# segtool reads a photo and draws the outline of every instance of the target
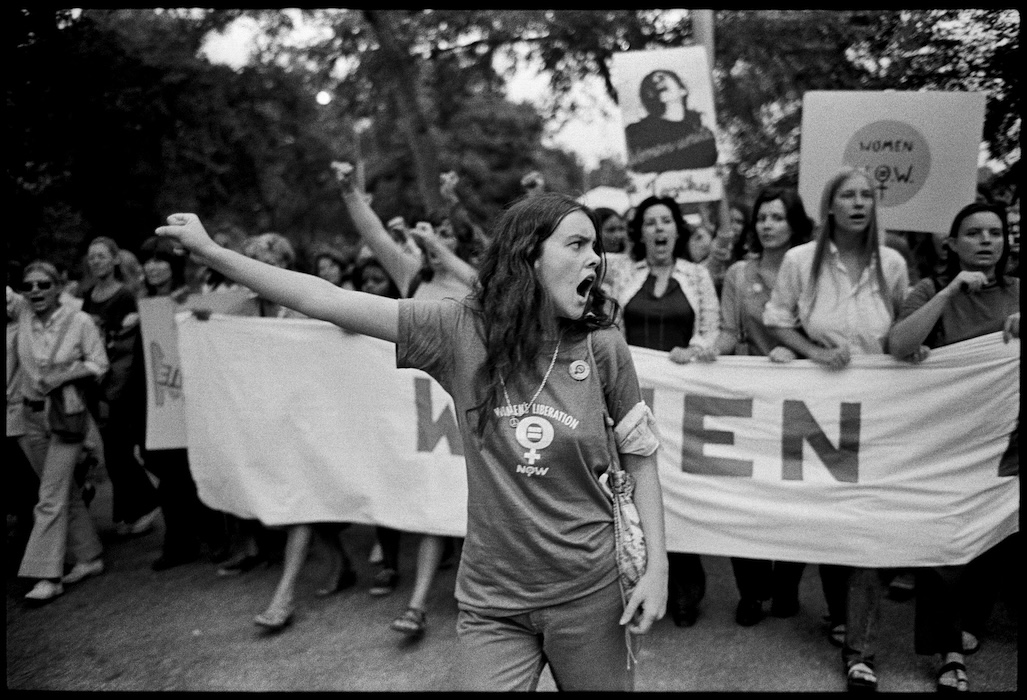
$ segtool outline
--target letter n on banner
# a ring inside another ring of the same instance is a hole
[[[682,471],[698,475],[717,476],[733,476],[752,477],[753,461],[705,456],[704,445],[708,444],[734,445],[734,433],[726,431],[708,430],[704,428],[704,419],[708,416],[724,416],[752,418],[753,399],[733,399],[695,394],[685,394],[682,449]]]
[[[417,452],[432,452],[437,444],[443,437],[447,438],[450,448],[450,454],[458,456],[463,456],[463,446],[451,405],[447,404],[437,420],[433,419],[433,405],[431,393],[432,380],[421,377],[415,377],[415,398],[417,414]]]
[[[843,482],[858,483],[861,418],[861,405],[857,403],[841,403],[839,444],[837,450],[831,443],[803,401],[785,400],[783,404],[783,425],[782,446],[783,480],[803,480],[803,442],[807,441],[836,480]]]

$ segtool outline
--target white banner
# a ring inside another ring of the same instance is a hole
[[[898,362],[887,356],[857,356],[846,370],[832,373],[805,360],[777,366],[760,357],[723,357],[710,364],[674,365],[660,351],[632,350],[644,392],[657,417],[662,435],[659,462],[666,509],[668,550],[879,567],[934,565],[965,562],[1017,530],[1019,499],[1018,455],[1010,440],[1019,419],[1019,340],[1006,344],[995,334],[936,350],[920,367]],[[421,371],[395,369],[394,346],[317,321],[236,318],[216,315],[206,322],[182,314],[178,318],[191,466],[203,501],[215,508],[273,524],[322,521],[374,523],[411,531],[462,536],[465,526],[466,477],[454,412],[448,395]]]
[[[257,309],[253,294],[245,290],[230,290],[188,297],[182,306],[166,296],[140,299],[138,304],[143,342],[147,399],[146,450],[157,450],[187,447],[183,402],[181,369],[178,352],[177,334],[174,319],[175,314],[183,309],[196,309],[211,312],[256,315]]]

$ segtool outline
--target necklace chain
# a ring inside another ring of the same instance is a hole
[[[558,340],[557,345],[545,374],[541,383],[528,403],[529,407],[534,404],[547,382],[554,367],[562,340],[562,335]],[[511,427],[516,428],[519,422],[518,418],[514,414],[513,406],[504,381],[500,376],[500,380],[503,390],[504,396],[511,414],[510,421]]]

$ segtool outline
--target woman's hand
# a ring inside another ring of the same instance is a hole
[[[444,200],[452,204],[459,204],[459,197],[456,191],[456,187],[459,181],[459,177],[455,171],[448,171],[440,175],[440,194]]]
[[[1013,338],[1019,338],[1020,312],[1016,312],[1007,317],[1003,327],[1003,341],[1007,343]]]
[[[353,165],[347,162],[337,161],[331,161],[331,167],[344,195],[355,191],[355,169]]]
[[[219,248],[206,231],[196,214],[190,213],[178,213],[167,217],[168,225],[157,228],[155,232],[158,236],[171,238],[197,258],[201,264],[206,264],[210,253]]]
[[[925,345],[920,345],[914,352],[905,359],[913,364],[919,364],[926,360],[930,353],[930,348]]]
[[[649,569],[641,578],[626,606],[620,620],[621,625],[628,624],[628,630],[634,634],[644,634],[648,632],[655,621],[661,619],[665,615],[668,595],[667,588],[667,577],[666,570]]]
[[[422,249],[429,252],[437,251],[443,245],[437,233],[429,222],[421,221],[416,223],[410,234]]]
[[[950,283],[945,290],[950,296],[962,291],[969,293],[978,292],[987,282],[987,278],[984,273],[977,271],[962,270]]]
[[[820,348],[811,355],[810,359],[819,364],[823,365],[832,370],[838,370],[842,369],[849,364],[851,357],[850,350],[846,347],[838,347],[836,348]]]
[[[771,362],[778,363],[789,363],[797,358],[797,354],[791,349],[785,346],[776,346],[769,352],[768,356]]]
[[[701,349],[694,346],[690,346],[686,348],[682,347],[676,347],[671,350],[669,354],[670,361],[680,364],[686,364],[697,358]]]
[[[719,353],[716,347],[708,347],[699,349],[694,358],[697,361],[709,363],[716,360],[719,354]]]

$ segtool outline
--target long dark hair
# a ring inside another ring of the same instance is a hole
[[[646,259],[646,247],[642,239],[642,226],[646,210],[653,206],[661,204],[668,207],[670,211],[678,232],[678,237],[673,250],[673,256],[693,262],[688,249],[688,242],[693,232],[692,228],[685,222],[679,206],[676,201],[669,197],[662,197],[650,196],[641,202],[636,208],[628,229],[628,234],[631,241],[631,258],[636,261]]]
[[[483,255],[474,293],[480,307],[486,356],[475,378],[484,393],[481,402],[469,410],[478,412],[477,429],[479,435],[483,435],[493,411],[500,403],[503,381],[517,372],[531,366],[539,355],[545,338],[556,333],[552,301],[536,275],[535,264],[542,252],[543,244],[566,216],[575,211],[582,211],[596,224],[594,212],[570,197],[557,193],[544,193],[516,200],[499,218],[489,245]],[[602,259],[584,314],[580,319],[556,322],[558,326],[570,335],[583,335],[592,330],[612,326],[617,304],[606,297],[601,288],[605,265],[605,256],[597,226],[594,250]]]
[[[1008,225],[1006,210],[1002,205],[988,202],[977,201],[962,208],[955,216],[946,243],[957,238],[963,221],[974,214],[985,212],[997,215],[1001,223],[1002,231],[1002,250],[995,267],[995,281],[997,285],[1004,286],[1008,283],[1005,272],[1009,254]],[[957,254],[949,247],[947,257],[947,264],[943,278],[934,280],[939,290],[957,276],[962,268]]]
[[[760,207],[766,203],[780,200],[784,206],[786,218],[792,232],[788,245],[789,249],[812,240],[813,223],[807,214],[803,202],[795,189],[789,187],[769,186],[761,190],[754,202],[751,215],[748,219],[745,232],[735,243],[734,260],[740,260],[746,250],[758,257],[763,254],[763,247],[756,230],[756,222]]]

